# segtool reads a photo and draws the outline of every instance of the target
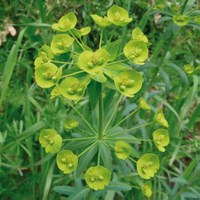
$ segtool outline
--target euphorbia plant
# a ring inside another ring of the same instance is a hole
[[[148,152],[139,158],[135,154],[134,141],[143,141],[143,139],[133,137],[130,131],[139,128],[154,124],[163,126],[167,128],[168,124],[161,109],[156,112],[155,120],[149,122],[129,129],[124,129],[120,126],[125,120],[132,116],[140,109],[151,113],[151,108],[141,95],[137,108],[119,121],[113,124],[118,108],[123,97],[132,98],[141,90],[143,81],[143,74],[132,67],[132,64],[139,66],[144,64],[148,58],[148,40],[140,28],[136,27],[132,32],[132,38],[123,46],[123,52],[118,52],[119,46],[123,44],[120,40],[114,41],[109,41],[103,40],[104,29],[109,26],[124,26],[132,21],[126,10],[114,4],[108,11],[106,16],[91,15],[92,19],[102,29],[99,39],[98,49],[92,49],[82,41],[82,36],[89,34],[91,27],[86,27],[79,30],[75,28],[77,21],[75,14],[71,12],[60,18],[58,22],[51,27],[58,32],[52,39],[50,47],[46,44],[41,47],[35,60],[35,79],[37,84],[42,88],[52,88],[51,93],[51,98],[64,99],[65,103],[74,110],[75,114],[69,113],[62,123],[66,132],[58,134],[56,130],[51,127],[40,131],[39,141],[45,149],[47,153],[57,153],[56,161],[59,169],[65,174],[74,173],[74,172],[84,178],[89,188],[96,190],[104,190],[112,181],[112,173],[115,163],[111,161],[113,157],[124,161],[129,160],[135,164],[136,163],[138,175],[144,179],[149,179],[154,176],[158,169],[160,164],[158,156],[152,152]],[[156,129],[152,135],[153,139],[148,141],[154,142],[159,151],[164,151],[169,142],[169,135],[167,129]],[[112,110],[106,110],[104,105],[110,90],[115,92],[118,99]],[[82,103],[86,106],[90,106],[92,122],[81,113],[78,108]],[[140,185],[142,190],[147,197],[151,196],[151,181]]]

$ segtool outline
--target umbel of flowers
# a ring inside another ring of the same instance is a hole
[[[62,98],[66,99],[70,106],[74,108],[71,101],[79,102],[85,96],[85,92],[91,81],[97,82],[105,87],[109,85],[124,96],[131,98],[141,89],[143,80],[142,73],[132,68],[131,63],[138,65],[143,65],[146,61],[148,57],[148,39],[143,33],[141,29],[137,27],[132,31],[132,38],[127,42],[123,48],[123,52],[111,52],[106,44],[102,45],[103,30],[109,26],[125,26],[133,20],[128,14],[126,10],[114,4],[107,12],[107,16],[90,15],[94,21],[102,30],[98,49],[93,50],[82,42],[82,37],[90,33],[91,27],[84,27],[79,30],[75,28],[77,21],[75,14],[71,12],[60,18],[57,23],[53,24],[52,28],[59,33],[53,36],[50,46],[44,45],[38,50],[38,56],[35,60],[35,82],[42,88],[52,88],[51,93],[51,98]],[[121,140],[115,142],[114,147],[109,143],[104,136],[109,132],[109,127],[104,127],[105,134],[100,127],[92,145],[86,148],[83,152],[73,152],[69,149],[66,149],[64,144],[68,141],[63,134],[62,137],[55,129],[51,128],[41,130],[39,137],[40,143],[47,153],[57,153],[56,160],[57,166],[63,173],[68,174],[73,173],[77,168],[79,164],[79,158],[94,145],[99,143],[99,152],[102,140],[115,154],[118,159],[124,160],[128,159],[133,160],[133,147],[129,142]],[[90,167],[85,171],[84,178],[90,188],[96,190],[102,190],[109,184],[112,178],[112,171],[104,166],[100,165],[100,157],[98,156],[98,164]],[[157,155],[153,153],[149,152],[140,157],[136,162],[136,165],[139,176],[144,179],[148,179],[152,178],[159,168],[160,163]],[[154,131],[152,135],[156,147],[159,151],[163,152],[169,143],[168,123],[165,118],[162,109],[157,109],[154,122],[163,127]],[[64,121],[64,129],[69,132],[78,127],[79,123],[75,118],[67,117]],[[146,196],[151,196],[151,183],[149,180],[140,187]],[[145,110],[151,110],[151,108],[142,96],[139,101],[139,108]],[[67,61],[59,60],[60,56],[67,53],[70,57]],[[118,56],[123,54],[124,60],[118,60]],[[77,46],[79,47],[76,53]],[[77,138],[73,140],[76,142]]]

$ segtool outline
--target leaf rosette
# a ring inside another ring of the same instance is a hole
[[[145,61],[148,57],[148,49],[146,43],[142,41],[132,40],[128,42],[125,46],[123,50],[124,54],[127,58],[129,60],[134,63],[139,65],[143,65],[145,62]]]
[[[169,143],[169,134],[168,130],[164,129],[158,129],[154,131],[153,134],[153,140],[155,144],[159,151],[164,152],[165,150],[164,146],[165,148]]]
[[[117,141],[115,144],[115,153],[117,157],[118,158],[122,160],[123,160],[127,159],[130,155],[132,151],[132,150],[131,146],[127,143],[122,141]]]
[[[39,67],[35,69],[35,79],[37,84],[42,88],[49,88],[55,85],[55,83],[61,78],[62,72],[62,68],[60,67],[59,69],[55,64],[49,63],[44,63]]]
[[[114,77],[114,82],[116,87],[119,92],[128,97],[132,97],[141,89],[142,85],[142,80],[143,82],[142,75],[140,73],[134,70],[125,70],[120,73],[119,72],[119,76]]]
[[[54,54],[61,54],[66,52],[69,51],[70,47],[73,45],[74,39],[75,38],[73,38],[67,34],[60,34],[53,36],[51,44],[51,48]]]
[[[75,169],[76,170],[78,163],[78,158],[72,151],[68,150],[63,150],[61,151],[57,154],[56,161],[58,168],[62,171],[64,172],[62,173],[68,174],[72,173]]]
[[[140,157],[140,158],[137,162],[137,169],[138,173],[141,177],[145,179],[149,179],[154,176],[154,175],[157,171],[159,168],[160,164],[158,156],[154,154],[148,153],[145,154]]]
[[[44,150],[48,153],[56,153],[61,149],[62,143],[62,138],[57,132],[55,129],[45,129],[41,130],[39,137],[39,141],[42,147],[46,149]]]
[[[52,25],[52,29],[56,30],[60,32],[66,32],[72,29],[76,26],[77,23],[77,19],[74,13],[73,12],[69,12],[69,13],[59,19],[58,23],[56,23]]]
[[[102,166],[96,166],[94,167],[90,167],[86,172],[84,176],[86,182],[91,189],[97,190],[101,190],[105,188],[105,186],[109,184],[111,177],[111,172],[109,170]]]
[[[132,18],[129,18],[128,11],[123,8],[116,5],[114,5],[107,11],[107,14],[109,21],[113,24],[118,26],[122,26],[126,25],[132,21]]]

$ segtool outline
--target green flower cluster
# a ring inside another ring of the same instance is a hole
[[[61,33],[55,35],[52,39],[50,46],[46,45],[43,46],[39,49],[38,56],[35,60],[35,79],[37,84],[42,88],[50,88],[54,86],[51,94],[52,98],[61,95],[70,100],[78,101],[84,96],[87,86],[92,79],[103,84],[112,78],[116,90],[128,97],[133,97],[141,88],[143,79],[141,73],[134,70],[124,63],[120,63],[115,64],[114,60],[110,59],[112,56],[105,46],[101,47],[94,51],[89,47],[82,43],[81,37],[88,34],[92,29],[89,27],[85,27],[79,30],[76,29],[77,19],[73,12],[71,12],[60,18],[60,20],[52,26],[53,29]],[[135,28],[132,33],[132,40],[125,45],[123,51],[126,58],[133,63],[140,65],[142,65],[148,57],[147,38],[139,28]],[[108,10],[106,18],[95,15],[91,15],[96,24],[104,28],[108,25],[113,24],[117,26],[123,26],[128,24],[133,19],[128,17],[128,12],[124,9],[115,5]],[[71,60],[67,62],[56,61],[55,58],[59,58],[60,55],[67,53],[71,55]],[[73,51],[75,44],[75,40],[81,47],[83,51],[79,54]],[[66,70],[65,66],[68,62],[70,65],[70,69]],[[68,71],[72,71],[73,68],[75,73],[68,73]],[[64,63],[58,67],[57,63]],[[63,71],[65,71],[66,75],[63,75]]]
[[[127,42],[123,48],[123,52],[118,52],[114,50],[116,41],[102,46],[103,30],[107,27],[112,25],[119,26],[124,26],[132,21],[126,10],[114,4],[107,12],[107,16],[102,17],[97,15],[91,15],[92,19],[102,29],[98,48],[94,50],[82,42],[82,37],[90,33],[91,27],[84,27],[80,29],[76,29],[77,19],[74,13],[70,12],[66,15],[60,18],[57,23],[53,24],[52,28],[59,33],[52,37],[51,45],[43,45],[38,52],[38,56],[35,60],[35,82],[42,88],[52,88],[51,93],[51,98],[63,97],[68,100],[77,101],[84,97],[87,88],[91,81],[116,90],[126,97],[133,97],[142,88],[143,78],[141,73],[132,68],[132,64],[139,65],[143,65],[146,61],[148,57],[148,38],[145,36],[140,28],[133,29],[131,39]],[[77,155],[68,149],[64,149],[63,143],[68,140],[62,139],[61,135],[57,133],[55,129],[42,129],[38,138],[40,143],[47,153],[57,153],[56,162],[59,169],[65,174],[69,174],[75,171],[78,167],[78,158],[90,148],[86,148],[83,152]],[[98,157],[98,164],[87,169],[84,175],[84,178],[89,187],[95,190],[102,190],[110,183],[111,177],[111,170],[99,164],[100,157]],[[152,153],[146,153],[139,158],[136,162],[138,174],[144,179],[150,179],[158,171],[160,164],[159,159],[157,155]],[[128,159],[133,160],[134,152],[131,143],[120,140],[111,145],[104,141],[108,147],[112,149],[118,159],[124,160]],[[165,147],[169,144],[169,134],[167,129],[158,129],[153,132],[153,140],[159,151],[165,151]],[[79,126],[79,122],[73,118],[67,117],[63,122],[64,128],[68,133]],[[155,117],[155,122],[164,127],[168,127],[168,123],[164,116],[162,110],[157,110]],[[151,196],[151,182],[147,182],[140,188],[147,197]],[[138,107],[149,112],[151,108],[146,102],[144,98],[140,98]],[[93,144],[102,142],[103,132],[100,137],[95,137]],[[118,61],[119,56],[124,58]]]

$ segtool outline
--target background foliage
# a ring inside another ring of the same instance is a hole
[[[91,197],[88,188],[83,187],[79,177],[65,176],[55,166],[54,156],[45,154],[38,142],[38,134],[40,129],[49,125],[57,127],[62,118],[66,115],[66,106],[58,102],[51,102],[48,91],[41,90],[34,82],[33,74],[34,70],[33,61],[37,55],[37,51],[44,43],[48,44],[52,37],[51,25],[67,12],[74,11],[78,17],[78,27],[86,26],[93,23],[90,14],[104,15],[106,11],[112,4],[116,4],[127,9],[134,21],[125,28],[117,28],[113,30],[114,38],[121,37],[125,42],[134,27],[139,26],[148,37],[151,43],[148,63],[136,70],[144,71],[145,77],[144,93],[153,109],[165,105],[165,112],[170,126],[169,130],[171,141],[164,155],[159,155],[163,158],[160,171],[154,179],[152,199],[173,199],[200,198],[200,163],[199,159],[200,139],[199,115],[200,111],[199,102],[199,72],[198,67],[200,63],[199,51],[200,25],[194,21],[194,17],[200,14],[198,1],[193,0],[161,1],[137,1],[126,0],[92,1],[88,0],[82,1],[75,0],[69,1],[62,0],[58,1],[48,0],[26,1],[18,0],[8,1],[2,0],[0,4],[0,89],[1,93],[0,106],[0,199],[68,199],[67,195],[71,195],[71,199],[98,199],[98,195]],[[120,189],[110,187],[102,199],[138,199],[144,198],[136,187],[127,191],[119,192]],[[138,181],[135,173],[130,173],[123,163],[118,161],[123,170],[121,174],[115,175],[117,179],[133,185]],[[180,27],[173,22],[172,17],[180,11],[189,13],[191,20],[186,26]],[[121,106],[125,110],[119,113],[118,118],[125,116],[135,105],[134,98],[128,101],[124,100]],[[135,122],[139,122],[146,117],[152,118],[141,111],[133,118],[129,118],[124,125],[132,126]],[[98,27],[94,26],[94,30],[87,41],[89,46],[94,47],[98,42]],[[147,127],[134,133],[148,139],[153,130]],[[140,153],[155,148],[148,143],[143,143]],[[184,64],[191,64],[196,70],[188,74],[184,69]],[[68,187],[62,188],[56,186],[64,184]],[[80,106],[80,111],[87,113],[84,108]],[[111,109],[112,102],[106,106]],[[62,194],[65,190],[66,196]],[[71,181],[75,178],[75,182]]]

